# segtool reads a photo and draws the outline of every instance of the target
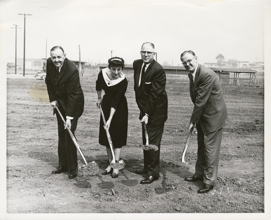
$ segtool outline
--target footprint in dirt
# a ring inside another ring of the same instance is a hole
[[[98,176],[98,177],[101,181],[101,183],[96,184],[102,189],[110,189],[114,188],[114,183],[112,182],[106,182],[100,177],[102,176]]]
[[[78,182],[73,184],[79,188],[91,188],[91,184],[87,181],[86,180],[82,181],[76,181]]]
[[[167,171],[165,169],[161,169],[162,175],[163,173],[162,182],[162,187],[159,187],[155,188],[155,192],[158,194],[161,194],[169,192],[175,189],[176,187],[175,185],[171,184],[167,184],[166,182],[167,176],[166,178]]]
[[[123,172],[125,171],[121,171],[121,172],[126,179],[127,180],[121,180],[121,182],[124,186],[125,185],[129,187],[132,187],[138,185],[138,180],[136,179],[129,179],[125,173]]]

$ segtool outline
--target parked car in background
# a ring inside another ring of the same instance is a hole
[[[38,71],[35,76],[36,79],[40,79],[45,80],[46,76],[46,72],[42,71]]]

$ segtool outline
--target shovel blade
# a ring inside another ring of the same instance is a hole
[[[80,168],[82,172],[83,176],[92,176],[97,174],[99,170],[99,168],[98,164],[94,161],[90,162],[92,163],[88,163],[88,165],[82,165]]]

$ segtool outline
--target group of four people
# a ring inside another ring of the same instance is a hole
[[[227,115],[226,107],[217,75],[210,69],[198,64],[197,57],[193,51],[189,50],[183,52],[180,57],[182,63],[189,72],[188,76],[190,81],[190,95],[194,106],[189,126],[189,133],[196,128],[198,137],[198,152],[194,175],[184,179],[188,181],[203,181],[204,185],[198,192],[203,193],[209,192],[216,183],[220,148],[222,136],[222,131]],[[168,116],[168,100],[166,90],[166,74],[163,68],[155,59],[155,45],[150,42],[144,42],[141,47],[141,59],[135,60],[133,64],[134,76],[134,89],[136,102],[140,111],[139,119],[142,124],[142,134],[143,144],[146,144],[145,131],[145,124],[148,132],[150,144],[158,146],[158,150],[143,150],[144,160],[144,169],[135,170],[137,174],[146,174],[146,178],[139,183],[144,184],[149,184],[159,179],[160,148],[164,126]],[[51,173],[56,174],[68,171],[69,179],[77,177],[77,155],[76,148],[65,128],[69,128],[74,133],[76,129],[78,118],[82,115],[84,107],[84,97],[79,78],[79,73],[74,64],[65,57],[65,53],[62,47],[56,46],[49,51],[51,56],[47,61],[47,72],[46,81],[50,102],[53,107],[57,106],[66,119],[64,125],[57,111],[57,115],[59,140],[58,145],[59,167]],[[112,178],[118,177],[119,169],[113,169],[110,165],[112,158],[109,144],[106,135],[105,128],[109,130],[113,143],[116,162],[120,161],[121,148],[127,144],[128,108],[125,93],[127,89],[128,82],[123,73],[124,61],[121,57],[112,57],[108,62],[108,67],[101,70],[98,75],[96,82],[96,89],[98,97],[97,106],[103,110],[106,120],[105,125],[101,117],[100,122],[99,143],[106,147],[108,158],[108,167],[104,170],[103,175],[111,174]]]

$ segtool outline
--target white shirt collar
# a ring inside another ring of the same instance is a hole
[[[108,74],[110,74],[110,70],[111,71],[108,67],[103,69],[102,70],[103,77],[106,83],[106,84],[108,87],[113,86],[117,84],[126,78],[125,77],[125,76],[122,71],[120,74],[120,78],[113,80],[109,79]]]

